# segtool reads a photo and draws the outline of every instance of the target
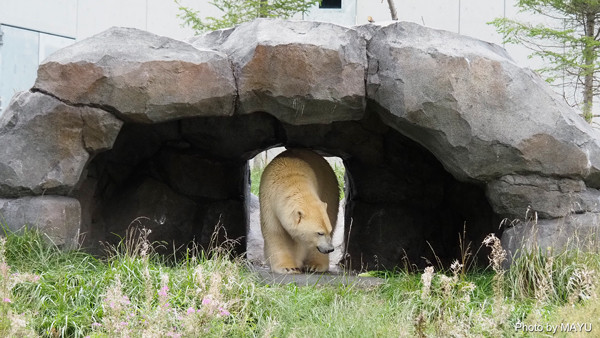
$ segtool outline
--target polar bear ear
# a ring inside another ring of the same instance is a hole
[[[306,216],[302,210],[296,210],[295,215],[296,224],[298,224],[300,223],[302,218]]]

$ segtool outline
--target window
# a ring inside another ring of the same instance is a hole
[[[21,27],[0,24],[0,111],[6,108],[9,102],[15,93],[21,91],[30,89],[36,80],[38,65],[51,53],[74,42],[74,38],[46,33]]]
[[[342,4],[342,0],[322,0],[321,5],[320,3],[319,8],[330,9],[341,9]]]

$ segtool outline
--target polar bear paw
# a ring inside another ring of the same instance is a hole
[[[279,267],[277,268],[272,268],[272,270],[274,273],[283,274],[299,274],[303,271],[300,268],[296,267]]]
[[[304,271],[309,273],[322,272],[327,272],[329,268],[321,265],[305,265],[303,269]]]

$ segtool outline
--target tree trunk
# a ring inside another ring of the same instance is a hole
[[[393,0],[387,0],[389,7],[391,15],[392,20],[397,21],[398,19],[397,14]]]
[[[591,123],[593,115],[592,111],[594,94],[593,96],[594,67],[594,63],[596,59],[596,52],[594,46],[590,45],[590,41],[587,41],[584,47],[583,53],[585,68],[583,73],[584,77],[583,101],[583,116],[588,123]],[[595,27],[595,13],[585,13],[585,34],[588,39],[594,39]]]

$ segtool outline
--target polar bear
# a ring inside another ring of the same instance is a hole
[[[261,178],[259,192],[261,228],[264,240],[264,254],[272,272],[284,274],[296,274],[302,271],[317,272],[326,272],[329,268],[329,253],[333,251],[332,234],[337,218],[339,199],[339,190],[336,177],[331,167],[325,159],[312,151],[304,149],[289,149],[274,158],[266,167]]]

